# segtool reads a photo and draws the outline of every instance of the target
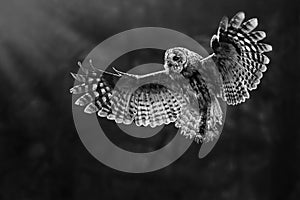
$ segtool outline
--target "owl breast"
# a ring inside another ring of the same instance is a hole
[[[203,136],[205,133],[206,128],[207,124],[207,120],[209,116],[209,111],[211,103],[211,97],[209,91],[209,89],[206,83],[205,79],[200,73],[198,70],[194,70],[190,71],[184,75],[186,79],[188,79],[190,87],[192,91],[191,91],[195,96],[196,101],[197,101],[199,113],[202,117],[201,116],[201,121],[199,125],[199,133]]]

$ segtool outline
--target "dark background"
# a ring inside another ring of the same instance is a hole
[[[231,0],[224,1],[202,0],[133,0],[71,0],[0,0],[0,91],[0,199],[32,200],[49,199],[205,199],[255,200],[257,199],[288,200],[300,199],[300,154],[299,106],[300,94],[299,89],[299,58],[300,10],[298,1],[260,0],[251,1]],[[258,90],[251,93],[252,98],[242,105],[228,108],[226,123],[222,135],[214,149],[203,159],[197,159],[199,147],[196,143],[176,162],[162,170],[145,174],[128,174],[116,171],[105,166],[92,157],[82,144],[74,127],[71,108],[71,95],[67,92],[73,83],[69,71],[77,72],[76,62],[83,59],[96,45],[112,35],[131,28],[147,26],[154,26],[170,28],[186,34],[196,39],[208,50],[210,37],[215,33],[220,19],[224,15],[232,16],[240,10],[245,11],[247,17],[259,17],[259,29],[267,31],[266,42],[273,45],[273,52],[267,54],[272,60]]]

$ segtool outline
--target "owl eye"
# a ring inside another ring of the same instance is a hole
[[[181,57],[175,56],[171,59],[173,59],[173,61],[178,61],[180,58]]]

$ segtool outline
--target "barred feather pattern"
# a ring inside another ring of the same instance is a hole
[[[182,107],[181,113],[175,123],[175,127],[181,128],[181,134],[187,138],[194,139],[197,143],[208,142],[212,141],[219,137],[220,133],[216,125],[222,125],[222,117],[223,113],[218,100],[217,100],[216,96],[212,95],[212,100],[207,112],[198,112],[200,111],[190,107],[189,105]]]
[[[221,74],[223,82],[223,99],[230,105],[235,105],[243,102],[250,97],[249,91],[256,89],[259,84],[263,74],[267,69],[266,65],[270,63],[270,59],[263,53],[272,51],[272,46],[261,42],[266,36],[266,33],[262,31],[254,31],[258,24],[256,17],[245,22],[244,23],[245,15],[243,12],[238,12],[229,22],[227,17],[225,17],[221,20],[217,34],[212,37],[211,46],[213,49],[215,54],[213,58],[218,67],[219,71]]]
[[[132,95],[135,105],[135,115],[134,120],[137,126],[149,126],[154,127],[159,126],[164,124],[168,124],[176,121],[179,114],[180,114],[182,105],[186,102],[183,99],[180,94],[176,93],[161,85],[155,84],[147,84],[137,89]]]
[[[113,120],[117,123],[131,124],[134,121],[137,126],[148,126],[154,127],[173,122],[175,122],[181,110],[181,106],[186,103],[179,93],[175,93],[162,85],[152,84],[143,85],[134,92],[121,90],[118,88],[114,88],[103,79],[98,76],[97,80],[95,79],[88,81],[84,80],[84,82],[71,88],[70,92],[74,94],[84,94],[76,100],[75,104],[81,106],[85,106],[84,112],[91,114],[97,112],[98,116],[105,117],[110,120]],[[78,77],[82,77],[79,74]],[[98,83],[94,81],[98,81]]]
[[[134,123],[138,126],[147,126],[154,127],[166,124],[175,123],[175,127],[180,128],[180,133],[184,136],[197,142],[210,141],[220,134],[216,131],[212,132],[215,125],[207,125],[205,120],[216,121],[209,116],[219,116],[212,112],[217,108],[212,106],[209,113],[205,111],[192,106],[188,95],[184,94],[180,88],[176,89],[176,86],[173,90],[157,83],[150,83],[143,85],[135,90],[130,90],[131,86],[123,88],[115,87],[100,73],[95,70],[90,71],[83,69],[84,74],[71,74],[78,84],[71,88],[70,92],[75,95],[81,95],[75,102],[76,105],[84,107],[84,112],[90,114],[96,113],[100,117],[104,117],[117,123],[129,124]],[[206,130],[209,135],[204,135]],[[130,76],[128,79],[132,79]]]

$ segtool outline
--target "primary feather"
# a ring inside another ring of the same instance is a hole
[[[213,58],[222,76],[223,82],[223,99],[230,105],[235,105],[243,102],[250,97],[249,91],[256,89],[259,84],[264,72],[267,70],[266,66],[270,61],[268,57],[263,54],[272,50],[272,45],[259,42],[267,36],[264,31],[252,31],[258,26],[258,20],[254,18],[244,22],[245,16],[244,12],[238,12],[228,23],[228,18],[226,17],[221,20],[217,34],[212,38],[211,45],[215,54]]]

